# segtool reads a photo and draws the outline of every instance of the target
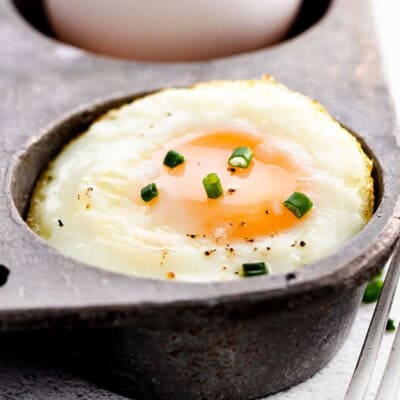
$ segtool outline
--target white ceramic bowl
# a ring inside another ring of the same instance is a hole
[[[53,30],[60,39],[73,45],[95,52],[128,59],[162,61],[187,61],[214,58],[251,50],[272,44],[282,39],[291,27],[301,5],[302,0],[67,0],[45,0],[45,5]]]

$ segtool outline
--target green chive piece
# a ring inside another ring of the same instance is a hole
[[[212,199],[216,199],[219,197],[223,194],[223,190],[221,182],[217,174],[213,173],[209,173],[203,180],[203,184],[208,197]]]
[[[377,301],[381,292],[383,285],[383,280],[378,278],[379,279],[374,279],[370,282],[369,283],[366,288],[363,297],[363,302],[366,303],[372,303]]]
[[[303,217],[306,213],[312,209],[313,205],[312,201],[304,194],[300,192],[295,192],[284,201],[284,206],[294,214],[298,218]]]
[[[393,319],[388,319],[386,326],[386,331],[390,332],[394,332],[396,329],[395,323]]]
[[[242,264],[242,275],[245,277],[250,277],[268,274],[269,272],[269,266],[264,262],[257,262],[253,263],[246,263]]]
[[[171,151],[168,151],[165,157],[163,162],[164,164],[165,165],[171,168],[175,168],[177,166],[181,164],[185,161],[185,159],[183,155],[173,150],[169,150]]]
[[[152,200],[154,198],[158,196],[158,191],[157,187],[155,183],[150,183],[150,184],[146,186],[141,189],[141,199],[142,197],[143,201],[148,202]]]
[[[231,155],[228,161],[229,165],[233,167],[245,168],[249,168],[248,167],[253,157],[253,152],[249,147],[243,146],[235,149],[234,150]]]

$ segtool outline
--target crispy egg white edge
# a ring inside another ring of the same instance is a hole
[[[269,77],[257,81],[217,81],[199,84],[190,89],[167,89],[136,100],[131,103],[110,111],[93,123],[87,132],[70,142],[42,175],[32,197],[28,221],[32,229],[60,252],[84,262],[110,270],[135,275],[164,279],[171,270],[178,279],[196,281],[235,279],[240,266],[244,262],[265,260],[270,264],[273,272],[287,272],[334,252],[363,227],[372,215],[373,201],[372,161],[366,156],[356,138],[336,122],[319,103],[301,94],[293,92]],[[288,139],[305,148],[305,154],[311,152],[319,174],[316,184],[323,187],[325,193],[309,193],[315,205],[312,215],[293,229],[279,234],[274,237],[257,238],[254,243],[233,244],[233,252],[206,240],[194,240],[178,234],[168,227],[153,226],[148,206],[138,207],[132,200],[134,185],[131,180],[147,174],[149,178],[157,174],[156,167],[143,160],[155,149],[190,129],[218,130],[223,129],[262,130],[263,124],[260,115],[285,130]],[[329,152],[319,142],[329,136]],[[302,239],[308,244],[304,248],[297,245]],[[215,249],[211,256],[206,257],[203,252]],[[309,144],[303,139],[309,135],[314,139]],[[63,221],[64,227],[58,227],[58,219]],[[130,147],[132,138],[136,141],[134,148]],[[345,209],[350,205],[356,209]],[[324,178],[328,184],[322,185]],[[87,193],[88,187],[94,190]]]

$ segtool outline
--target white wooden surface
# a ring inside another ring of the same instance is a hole
[[[373,311],[374,305],[362,305],[358,312],[357,318],[353,327],[351,333],[344,346],[335,358],[325,369],[309,380],[287,391],[268,397],[268,400],[340,400],[344,398],[345,392],[355,366],[368,326]],[[400,0],[368,0],[366,4],[370,3],[375,21],[375,26],[380,43],[386,77],[398,116],[400,115]],[[375,371],[370,386],[370,393],[366,400],[373,400],[389,353],[394,335],[386,332]],[[400,292],[395,299],[391,315],[398,323],[400,319]],[[396,400],[400,400],[399,392]]]

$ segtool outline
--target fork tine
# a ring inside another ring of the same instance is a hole
[[[390,310],[393,300],[400,274],[400,241],[398,240],[395,247],[386,276],[384,285],[380,296],[375,308],[374,312],[358,361],[349,386],[344,400],[363,400],[367,391],[369,382],[373,371],[385,329]]]
[[[394,400],[396,396],[398,389],[400,381],[400,330],[397,329],[396,335],[394,340],[389,358],[387,363],[385,369],[378,391],[377,395],[376,400]]]

